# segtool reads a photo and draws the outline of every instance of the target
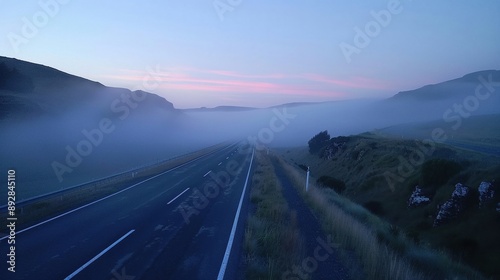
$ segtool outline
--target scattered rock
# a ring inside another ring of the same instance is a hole
[[[414,207],[419,206],[419,205],[428,203],[430,200],[431,199],[422,194],[422,189],[417,185],[415,188],[408,201],[408,207]]]
[[[456,218],[462,211],[464,207],[466,199],[470,194],[470,188],[460,183],[455,185],[455,189],[452,194],[452,197],[445,202],[440,208],[436,217],[434,221],[434,227],[438,226]]]
[[[329,145],[324,149],[320,155],[321,158],[325,158],[325,159],[329,160],[333,159],[334,156],[338,150],[338,148],[337,147],[333,145]]]
[[[340,137],[342,136],[330,139],[329,143],[321,152],[319,156],[328,160],[329,160],[333,159],[336,154],[341,152],[345,145],[349,140],[351,138],[347,137]]]
[[[489,182],[481,182],[478,188],[479,194],[479,207],[482,207],[492,200],[494,196],[494,191],[493,184]]]

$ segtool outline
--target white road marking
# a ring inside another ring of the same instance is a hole
[[[206,177],[211,171],[211,170],[207,172],[203,177]]]
[[[226,157],[226,159],[229,159],[229,157]]]
[[[217,165],[219,166],[223,163],[221,162]]]
[[[167,189],[159,194],[155,196],[146,202],[142,204],[141,204],[134,208],[134,210],[140,209],[141,208],[145,206],[143,205],[147,205],[152,201],[156,199],[166,193],[180,184],[187,179],[187,177],[183,179],[175,184],[171,187]]]
[[[44,221],[29,227],[18,231],[15,233],[18,234],[27,231],[39,226],[57,219],[77,211],[97,203],[107,199],[124,192],[137,186],[143,183],[153,179],[167,173],[175,170],[194,161],[202,158],[211,154],[209,154],[199,157],[168,170],[149,178],[135,184],[119,191],[111,194],[107,196],[74,209],[59,215]],[[9,237],[8,234],[0,239],[0,241],[5,239]]]
[[[174,201],[183,194],[190,189],[188,188],[186,189],[170,201],[166,204],[168,205]]]
[[[218,275],[217,279],[219,280],[223,280],[224,278],[225,271],[228,263],[231,250],[234,239],[235,233],[237,226],[244,197],[249,177],[251,168],[252,166],[254,154],[254,149],[252,152],[252,156],[247,174],[247,175],[242,193],[239,203],[238,208],[236,212],[235,217],[232,228],[229,238],[224,256]]]
[[[123,216],[117,219],[118,221],[121,220],[125,219],[129,217],[129,215],[125,215],[127,216]]]
[[[155,227],[155,231],[159,230],[163,228],[163,225],[160,224]]]
[[[71,279],[87,267],[93,262],[103,255],[108,251],[118,244],[120,242],[131,234],[136,230],[134,229],[132,230],[131,230],[126,234],[112,244],[102,251],[97,255],[83,265],[71,274],[64,279],[67,280]]]
[[[111,194],[107,196],[79,207],[49,219],[16,232],[18,234],[24,232],[60,218],[77,211],[107,199],[121,193],[129,190],[141,184],[167,173],[175,170],[195,161],[211,154],[209,154],[199,157],[168,170],[149,178],[145,180],[135,184],[120,191]],[[10,236],[6,235],[7,236],[0,238],[0,242]],[[160,195],[153,197],[155,198]],[[160,194],[161,195],[167,191]]]

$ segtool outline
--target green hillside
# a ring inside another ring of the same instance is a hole
[[[377,130],[375,133],[381,136],[388,137],[394,137],[410,139],[427,139],[431,137],[433,129],[442,129],[447,137],[450,144],[462,144],[469,145],[473,147],[482,146],[488,148],[496,148],[497,151],[500,150],[500,114],[492,115],[481,115],[448,122],[444,120],[438,120],[430,122],[420,123],[410,125],[404,124],[389,127]]]
[[[495,211],[495,204],[500,201],[498,193],[500,178],[500,157],[440,144],[425,144],[420,141],[381,137],[375,134],[368,133],[361,135],[334,139],[335,145],[331,145],[330,149],[324,149],[317,155],[310,155],[308,147],[278,150],[280,154],[290,162],[298,166],[309,166],[314,180],[324,175],[346,183],[343,195],[362,205],[387,221],[401,228],[417,242],[430,243],[433,247],[449,251],[458,259],[470,264],[490,276],[500,277],[500,269],[497,265],[500,261],[500,238],[500,214]],[[461,183],[472,188],[471,203],[457,219],[440,226],[433,227],[433,222],[440,206],[450,197],[457,183]],[[479,209],[478,186],[482,181],[493,182],[497,191],[493,202]],[[408,207],[408,200],[417,185],[426,189],[431,199],[429,203],[416,207]]]

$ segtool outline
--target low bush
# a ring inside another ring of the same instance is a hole
[[[427,161],[422,165],[421,172],[420,182],[422,186],[429,187],[437,187],[446,183],[453,176],[457,174],[462,170],[462,166],[456,162],[444,159],[433,159],[428,161]]]
[[[345,182],[342,181],[333,177],[327,176],[321,176],[321,177],[317,179],[317,183],[325,187],[331,188],[332,189],[336,192],[340,194],[346,189]]]
[[[372,213],[380,216],[384,215],[385,213],[384,209],[381,203],[377,201],[369,201],[365,203],[364,202],[363,207],[364,207]]]

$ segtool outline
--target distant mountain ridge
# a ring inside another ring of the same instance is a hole
[[[0,119],[11,117],[24,118],[47,114],[58,114],[73,110],[79,110],[83,108],[103,110],[106,106],[110,106],[114,100],[118,100],[132,95],[146,97],[141,102],[143,110],[154,110],[175,111],[172,103],[157,95],[143,91],[132,91],[122,88],[107,87],[100,83],[66,73],[50,67],[20,60],[14,58],[0,57],[0,82]]]
[[[0,75],[0,120],[10,117],[29,117],[47,114],[58,114],[73,110],[99,110],[103,112],[116,100],[120,99],[122,95],[143,94],[147,97],[140,110],[147,111],[157,110],[171,112],[242,112],[260,109],[251,107],[237,106],[219,106],[212,108],[175,109],[173,104],[162,97],[155,94],[141,91],[131,91],[127,89],[107,87],[100,83],[66,73],[50,67],[38,64],[0,56],[0,73],[10,73],[10,78],[5,75]],[[486,81],[491,81],[496,84],[500,83],[500,70],[487,70],[467,74],[462,77],[439,83],[425,86],[412,90],[402,91],[389,98],[377,102],[370,108],[365,109],[374,114],[381,112],[393,112],[395,116],[409,116],[423,113],[434,119],[441,118],[442,114],[455,103],[462,103],[467,96],[474,95],[477,87]],[[480,114],[486,114],[500,113],[496,104],[500,104],[500,94],[492,95],[488,102],[481,103]],[[329,101],[325,102],[299,102],[283,104],[269,107],[264,109],[284,107],[290,108],[303,107],[325,106],[344,101]],[[411,117],[407,120],[412,121]]]
[[[500,70],[486,70],[484,71],[480,71],[464,75],[463,77],[454,79],[436,84],[426,85],[417,89],[405,91],[401,91],[388,100],[415,100],[426,101],[440,100],[452,97],[457,97],[457,95],[464,96],[474,94],[476,87],[482,83],[480,77],[486,81],[491,74],[492,81],[500,82]]]
[[[227,112],[242,111],[257,110],[258,108],[251,107],[237,106],[217,106],[212,108],[204,107],[197,108],[181,109],[184,111],[203,112]]]

